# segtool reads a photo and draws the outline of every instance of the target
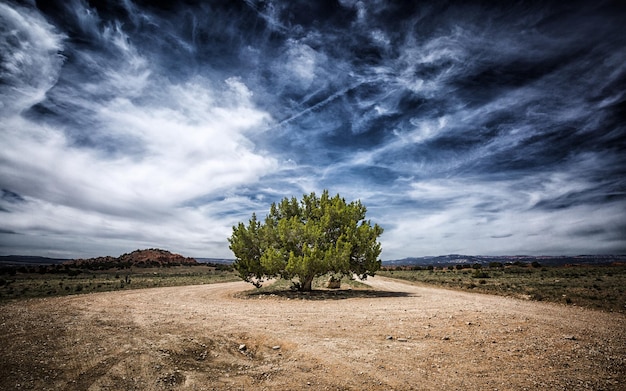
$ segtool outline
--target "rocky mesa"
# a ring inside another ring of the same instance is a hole
[[[117,258],[110,256],[100,257],[85,259],[78,259],[64,262],[64,265],[81,268],[94,268],[98,269],[116,267],[163,267],[185,265],[197,265],[198,263],[194,258],[186,257],[179,254],[172,253],[166,250],[158,249],[145,249],[143,250],[136,250],[130,253],[123,254]]]

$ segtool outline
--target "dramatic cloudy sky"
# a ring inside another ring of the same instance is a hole
[[[0,253],[71,257],[118,255],[138,248],[157,247],[196,257],[232,257],[227,242],[233,224],[247,220],[254,211],[263,218],[273,201],[326,189],[349,200],[360,199],[368,208],[368,218],[384,227],[382,260],[452,253],[481,254],[626,253],[626,8],[621,1],[542,2],[491,2],[329,1],[260,1],[254,0],[157,2],[125,0],[4,1],[0,3]]]

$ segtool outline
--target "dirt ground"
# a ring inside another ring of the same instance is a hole
[[[252,287],[244,282],[102,293],[15,302],[0,306],[0,390],[398,390],[624,390],[626,382],[626,316],[581,308],[418,286],[377,277],[366,280],[375,291],[346,291],[332,298],[313,295],[304,299],[278,295],[266,295],[243,298],[236,294]]]

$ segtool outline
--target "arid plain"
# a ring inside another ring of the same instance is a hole
[[[366,280],[374,290],[351,290],[335,297],[310,295],[299,298],[272,294],[248,296],[238,294],[252,286],[241,282],[109,292],[11,302],[0,306],[0,389],[10,390],[426,390],[620,390],[626,382],[626,315],[570,306],[427,287],[377,277]]]

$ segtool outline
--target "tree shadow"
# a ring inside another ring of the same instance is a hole
[[[320,301],[325,300],[339,300],[355,298],[379,298],[402,297],[414,297],[418,295],[406,292],[385,291],[365,289],[340,289],[336,290],[330,289],[319,289],[308,292],[302,292],[295,290],[285,289],[283,290],[274,290],[270,291],[262,290],[251,290],[242,292],[238,295],[240,298],[277,299],[304,300]]]

